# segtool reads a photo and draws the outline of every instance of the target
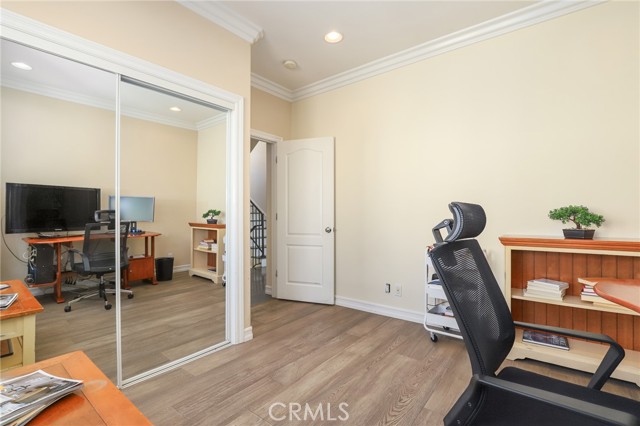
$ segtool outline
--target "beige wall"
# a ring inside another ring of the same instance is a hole
[[[290,139],[291,121],[291,103],[282,99],[252,87],[251,92],[251,129],[257,130],[281,137],[285,140]]]
[[[114,112],[10,89],[2,88],[2,160],[0,164],[2,189],[5,182],[48,184],[101,188],[102,206],[106,208],[109,195],[115,194],[115,153]],[[131,118],[123,117],[121,124],[121,194],[126,195],[156,197],[155,223],[139,223],[140,227],[162,233],[162,237],[156,240],[156,256],[175,255],[175,266],[189,264],[190,245],[188,221],[195,219],[196,187],[197,132]],[[0,279],[22,279],[26,274],[26,265],[13,257],[3,244],[0,256],[3,260]],[[20,257],[28,248],[22,240],[24,234],[6,234],[7,245]],[[132,241],[131,254],[142,253],[144,249],[140,241]]]
[[[203,222],[202,214],[210,209],[216,209],[222,212],[218,222],[223,223],[225,218],[226,192],[226,120],[198,132],[197,177],[197,200],[196,215],[193,221],[198,222]]]
[[[451,217],[446,205],[453,200],[483,204],[488,216],[488,225],[480,239],[500,283],[504,283],[503,249],[497,238],[504,234],[561,235],[562,224],[546,218],[548,210],[568,204],[585,204],[608,220],[596,233],[602,237],[640,237],[639,57],[638,2],[603,4],[460,49],[330,92],[293,103],[291,138],[336,136],[336,295],[418,312],[423,310],[424,247],[434,241],[430,229],[443,218]],[[385,281],[404,285],[401,299],[383,292]]]

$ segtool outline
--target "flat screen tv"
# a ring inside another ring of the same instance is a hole
[[[14,183],[6,183],[6,210],[5,214],[6,220],[5,233],[36,233],[43,234],[59,232],[84,230],[86,223],[94,222],[94,212],[100,209],[100,188],[88,188],[32,184]]]

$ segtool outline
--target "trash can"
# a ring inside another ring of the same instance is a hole
[[[157,281],[167,281],[172,280],[173,270],[173,257],[161,257],[161,258],[155,258],[156,276]]]

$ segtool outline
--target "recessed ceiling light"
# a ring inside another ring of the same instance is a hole
[[[21,62],[12,62],[11,64],[15,67],[20,69],[23,70],[32,70],[32,67],[25,63]]]
[[[343,35],[339,32],[335,31],[331,31],[324,36],[324,40],[329,43],[336,43],[340,42],[343,38]]]
[[[283,66],[288,69],[292,70],[297,68],[298,66],[298,64],[293,60],[286,60],[284,61],[283,62]]]
[[[177,107],[178,106],[175,106],[168,108],[172,111],[177,112],[181,112],[181,108]]]

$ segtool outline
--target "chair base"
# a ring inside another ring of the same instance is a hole
[[[104,301],[104,306],[105,310],[109,310],[112,308],[112,304],[107,300],[107,294],[127,294],[128,299],[132,299],[134,295],[132,290],[124,289],[120,289],[119,292],[114,289],[109,289],[105,288],[105,282],[102,276],[97,290],[78,296],[68,302],[64,309],[65,312],[71,312],[71,305],[82,300],[97,296],[101,297]]]

